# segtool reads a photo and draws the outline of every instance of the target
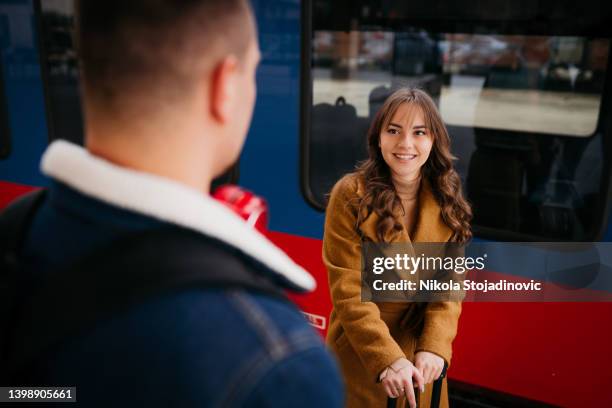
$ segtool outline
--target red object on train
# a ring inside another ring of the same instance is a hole
[[[221,202],[241,217],[251,226],[263,233],[267,233],[268,219],[268,209],[266,201],[262,198],[249,191],[235,185],[223,185],[217,188],[212,195],[213,198]]]

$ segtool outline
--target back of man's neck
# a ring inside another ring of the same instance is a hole
[[[119,137],[104,139],[98,136],[87,137],[86,147],[90,153],[119,166],[169,179],[188,186],[208,195],[212,178],[209,162],[202,151],[194,147],[182,147],[171,134],[167,138],[174,138],[162,146],[158,143],[137,143],[144,138],[131,136]],[[126,141],[128,137],[131,141]]]

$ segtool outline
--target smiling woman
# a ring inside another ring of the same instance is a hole
[[[432,192],[440,207],[442,220],[452,229],[454,238],[457,242],[466,242],[471,236],[470,224],[471,210],[462,193],[460,178],[453,167],[449,134],[433,101],[424,91],[418,89],[402,88],[387,98],[375,117],[368,132],[367,139],[369,158],[358,167],[357,174],[364,180],[365,188],[364,196],[360,201],[360,208],[357,223],[361,224],[372,211],[376,212],[380,217],[377,227],[377,237],[381,242],[391,230],[399,230],[403,227],[400,222],[394,215],[397,209],[403,209],[401,202],[414,196],[421,185],[420,179],[425,178],[424,182],[431,186]]]
[[[415,180],[420,177],[420,170],[427,159],[432,148],[433,140],[424,120],[423,112],[420,107],[410,104],[402,104],[397,109],[387,126],[381,131],[379,145],[385,162],[389,165],[392,175],[396,182],[403,182]]]
[[[423,90],[402,88],[388,97],[374,118],[367,135],[368,157],[355,172],[342,178],[332,190],[326,214],[323,257],[328,271],[333,308],[326,342],[337,355],[343,371],[347,388],[347,406],[383,406],[387,397],[400,398],[400,406],[429,407],[432,396],[431,383],[440,376],[444,366],[450,362],[461,306],[460,302],[404,303],[383,303],[361,302],[361,246],[363,241],[405,243],[409,245],[414,242],[467,242],[471,237],[471,208],[462,195],[461,182],[453,167],[449,135],[431,98]],[[446,384],[442,385],[441,406],[448,406]],[[415,393],[414,387],[421,388],[421,393]]]

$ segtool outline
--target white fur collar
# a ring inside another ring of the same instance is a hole
[[[55,141],[48,148],[43,156],[41,165],[43,173],[68,185],[72,188],[82,193],[113,205],[197,231],[220,240],[235,247],[268,267],[293,287],[300,290],[313,290],[316,284],[311,275],[295,263],[282,251],[256,230],[250,227],[238,216],[217,201],[193,189],[172,180],[118,166],[91,154],[82,147],[63,141]]]

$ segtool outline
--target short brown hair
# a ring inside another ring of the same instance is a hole
[[[81,65],[82,81],[87,101],[100,108],[115,111],[123,108],[125,100],[135,97],[146,100],[161,98],[163,103],[183,97],[191,90],[196,75],[222,53],[232,53],[239,57],[243,56],[254,32],[250,7],[247,0],[117,0],[95,1],[77,0],[75,4],[76,10],[76,41]]]

